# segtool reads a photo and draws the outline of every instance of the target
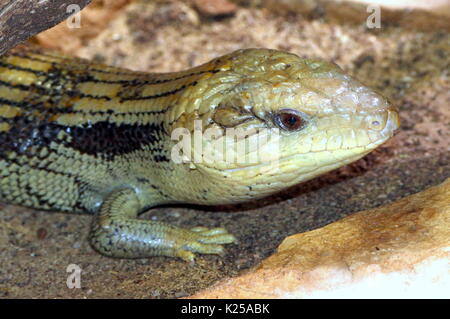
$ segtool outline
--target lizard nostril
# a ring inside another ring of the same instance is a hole
[[[367,129],[377,131],[381,131],[383,128],[388,116],[387,112],[382,112],[384,113],[377,113],[369,115],[369,116],[366,120]]]
[[[374,122],[373,120],[371,124],[374,126],[379,126],[381,123],[379,121],[375,120]]]
[[[391,133],[396,130],[399,126],[399,120],[397,111],[388,109],[390,110],[379,113],[371,114],[366,120],[367,125],[367,129],[373,132],[378,132],[383,134],[387,133]]]

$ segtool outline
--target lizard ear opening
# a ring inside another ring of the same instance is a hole
[[[217,124],[222,127],[228,128],[235,127],[254,118],[253,115],[244,111],[238,109],[234,107],[226,105],[220,105],[215,111],[212,120]]]

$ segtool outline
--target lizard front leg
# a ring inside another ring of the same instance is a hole
[[[235,241],[235,237],[222,228],[209,229],[204,227],[195,227],[190,230],[184,229],[160,222],[137,219],[137,215],[142,209],[138,197],[133,189],[122,189],[113,192],[106,198],[94,220],[90,236],[91,245],[99,252],[110,257],[127,258],[142,258],[152,256],[166,256],[179,257],[187,261],[192,261],[195,257],[194,253],[213,254],[220,254],[224,251],[222,244],[227,244]]]

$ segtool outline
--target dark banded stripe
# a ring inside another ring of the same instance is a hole
[[[22,67],[14,64],[6,63],[4,61],[0,61],[0,67],[3,67],[10,70],[15,70],[22,71],[30,73],[41,76],[48,76],[48,73],[43,71],[36,70]]]
[[[162,92],[151,96],[133,96],[121,98],[120,102],[126,101],[143,100],[152,99],[169,96],[177,93],[189,86],[195,86],[198,82],[194,81],[171,91]],[[49,70],[48,72],[44,72],[26,68],[12,64],[7,64],[0,61],[0,67],[4,67],[9,69],[13,69],[26,72],[30,72],[37,75],[46,77],[46,80],[54,80],[58,81],[58,76],[49,77],[50,75],[61,71],[59,69],[53,70]],[[87,73],[81,77],[82,78],[70,75],[65,75],[60,77],[68,80],[75,84],[86,82],[116,84],[124,80],[119,80],[115,81],[111,80],[106,81],[104,80],[95,80],[91,74]],[[62,94],[65,94],[71,97],[89,98],[96,99],[111,100],[113,97],[102,95],[95,95],[85,94],[80,91],[61,88],[59,91],[63,91]],[[29,90],[33,87],[20,84],[12,84],[0,80],[1,85],[17,88],[24,90]],[[38,85],[34,85],[33,88],[41,89],[45,95],[52,96],[51,92],[52,88],[43,87]],[[144,81],[137,80],[129,81],[125,80],[126,81],[121,85],[126,84],[134,86],[144,84],[148,84]],[[181,79],[185,77],[180,77],[176,79]],[[215,71],[210,71],[214,73]]]
[[[197,84],[197,80],[188,84],[186,84],[178,88],[171,91],[163,92],[155,95],[147,96],[126,97],[122,98],[121,101],[129,101],[146,100],[164,97],[170,96],[182,91],[188,87],[190,86],[194,86]]]
[[[167,137],[162,123],[136,124],[123,124],[117,125],[113,123],[102,121],[89,126],[71,128],[70,132],[71,140],[66,146],[72,148],[82,154],[86,154],[109,161],[113,160],[115,156],[125,155],[142,149],[145,146],[150,146],[154,151],[158,150],[157,146]],[[162,157],[157,159],[161,161]],[[154,152],[149,153],[154,154]]]
[[[31,86],[29,86],[22,84],[16,84],[8,82],[1,80],[0,81],[0,86],[4,86],[9,88],[18,89],[25,91],[29,91],[31,88]]]
[[[76,83],[82,83],[87,82],[111,84],[132,85],[154,85],[172,82],[186,78],[200,75],[208,73],[214,74],[221,71],[219,69],[207,70],[185,74],[178,77],[165,79],[156,79],[144,80],[140,79],[126,80],[103,80],[95,78],[90,72],[95,72],[115,75],[138,76],[150,76],[151,78],[152,73],[148,73],[148,74],[130,71],[130,73],[120,73],[110,72],[105,70],[93,68],[86,61],[85,68],[79,68],[74,70],[86,72],[82,77],[73,81]],[[14,69],[33,73],[37,75],[44,75],[48,73],[46,72],[21,67],[15,64],[0,62],[0,66],[10,69]],[[54,62],[36,59],[27,56],[13,55],[15,56],[33,61],[48,63],[58,67],[61,65]],[[80,60],[84,62],[86,60]],[[51,70],[47,71],[51,73]],[[67,59],[70,61],[74,61]]]
[[[74,126],[70,127],[53,123],[48,123],[40,121],[36,119],[21,116],[11,119],[6,119],[5,123],[14,123],[8,131],[0,132],[0,158],[7,158],[7,154],[11,152],[31,158],[36,157],[38,152],[43,148],[50,148],[52,142],[66,146],[81,154],[86,154],[109,161],[113,160],[117,156],[127,154],[141,149],[145,146],[149,146],[153,151],[159,151],[158,146],[160,142],[167,139],[163,123],[136,124],[112,123],[108,121],[102,121],[90,125]],[[163,161],[164,157],[159,156],[156,160]],[[157,152],[149,152],[153,154]]]
[[[77,81],[77,83],[82,83],[89,82],[96,83],[115,84],[135,86],[136,85],[154,85],[172,82],[190,77],[192,77],[208,73],[214,74],[221,71],[217,69],[213,69],[215,70],[202,71],[191,73],[186,74],[175,78],[162,79],[146,80],[139,79],[129,80],[102,80],[94,78],[91,74],[85,74],[89,76],[84,77]]]
[[[47,96],[51,97],[55,95],[51,93],[53,89],[33,84],[32,86],[28,86],[23,84],[15,84],[1,80],[0,81],[0,86],[2,86],[23,91],[31,92],[32,91],[38,91],[36,92],[43,96]],[[113,99],[109,96],[101,95],[96,95],[86,94],[80,91],[67,89],[68,90],[64,90],[64,94],[70,97],[89,98],[99,100],[109,100]]]
[[[130,70],[126,72],[125,71],[121,72],[116,72],[108,71],[104,69],[97,69],[92,67],[93,64],[86,60],[78,58],[74,58],[57,56],[34,52],[30,52],[44,57],[55,58],[59,59],[59,61],[51,61],[30,56],[25,54],[15,53],[9,53],[6,57],[10,56],[20,58],[31,61],[52,64],[50,65],[56,66],[63,65],[64,61],[68,61],[70,65],[74,65],[73,63],[74,61],[79,62],[84,66],[86,66],[91,71],[108,74],[115,75],[133,76],[134,75],[146,75],[146,73],[139,73],[138,71],[134,71]]]
[[[2,97],[0,97],[0,105],[5,104],[3,105],[15,106],[21,108],[25,108],[27,103],[26,103],[22,101],[13,101],[6,99]]]
[[[73,60],[81,63],[88,68],[87,70],[95,72],[114,75],[134,76],[145,76],[152,75],[152,73],[147,73],[140,71],[134,71],[130,70],[122,69],[124,71],[111,71],[105,70],[112,67],[105,65],[105,68],[106,69],[97,68],[92,67],[96,64],[84,59],[80,58],[67,57],[58,55],[54,55],[40,51],[27,50],[27,54],[29,52],[33,54],[40,55],[46,57],[59,59],[61,61],[69,61],[68,65],[73,65]],[[179,77],[153,81],[154,80],[148,80],[141,84],[155,84],[166,83],[182,79],[187,77],[199,75],[206,73],[216,73],[221,70],[216,69],[211,70],[207,70],[191,73],[186,74]],[[8,56],[14,56],[34,61],[53,64],[53,65],[57,65],[62,64],[62,62],[48,61],[44,59],[40,59],[35,57],[31,57],[19,51],[20,52],[9,53]],[[122,85],[122,82],[117,83]]]
[[[24,116],[29,117],[33,115],[33,111],[37,111],[44,117],[44,121],[53,115],[58,114],[88,114],[93,117],[93,116],[104,115],[110,115],[104,120],[109,120],[113,116],[129,116],[137,114],[142,115],[151,115],[164,114],[167,110],[171,108],[171,105],[165,109],[161,110],[133,112],[123,112],[117,113],[112,109],[96,111],[92,110],[74,110],[69,107],[55,107],[49,108],[45,106],[45,102],[41,102],[33,104],[23,101],[14,101],[10,100],[0,97],[0,105],[6,105],[13,106],[17,107],[26,112],[25,114],[22,114],[13,118],[4,118],[0,112],[0,118],[4,121],[8,122],[8,124],[15,125],[14,120]]]

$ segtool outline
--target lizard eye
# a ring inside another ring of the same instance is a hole
[[[288,109],[284,109],[275,115],[274,120],[277,125],[282,129],[289,131],[295,131],[299,130],[305,126],[306,122],[299,112],[295,110]]]

